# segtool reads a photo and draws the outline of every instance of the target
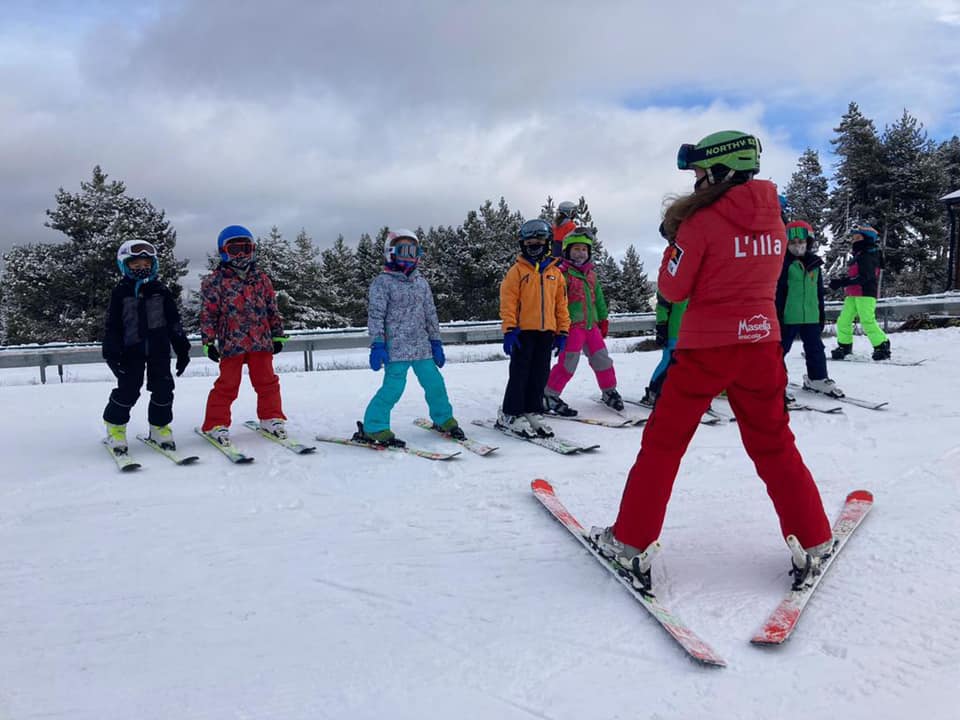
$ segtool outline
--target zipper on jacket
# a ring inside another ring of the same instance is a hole
[[[541,305],[541,330],[545,330],[545,301],[544,294],[545,296],[544,276],[543,271],[538,264],[537,269],[540,277]]]

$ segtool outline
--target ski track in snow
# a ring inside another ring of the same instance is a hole
[[[844,414],[794,413],[790,422],[832,519],[848,491],[862,486],[873,491],[877,502],[812,599],[793,637],[783,647],[757,648],[747,641],[788,586],[789,558],[769,500],[741,446],[736,424],[699,428],[677,478],[653,578],[659,596],[729,662],[725,670],[698,667],[529,495],[529,480],[546,476],[583,525],[611,523],[643,430],[554,422],[558,435],[602,445],[591,455],[564,457],[468,424],[493,412],[506,381],[506,362],[455,362],[494,354],[497,348],[449,348],[444,374],[456,414],[470,435],[501,447],[486,459],[467,452],[447,463],[323,444],[314,455],[297,456],[241,427],[255,411],[255,397],[246,383],[234,408],[234,441],[257,462],[235,467],[193,434],[212,380],[199,358],[177,385],[174,425],[180,449],[202,458],[195,466],[179,467],[135,442],[130,448],[145,469],[122,475],[99,445],[100,413],[110,388],[100,366],[68,368],[68,384],[34,385],[27,371],[0,371],[0,395],[9,411],[0,415],[0,435],[9,441],[0,488],[0,719],[385,718],[487,718],[559,720],[590,718],[860,719],[890,717],[956,718],[952,691],[960,676],[960,379],[954,365],[960,329],[893,334],[894,353],[929,360],[921,367],[830,364],[832,376],[850,395],[891,401],[883,412],[844,406]],[[290,430],[306,443],[318,432],[349,435],[382,377],[366,369],[281,375]],[[393,430],[414,446],[449,451],[453,445],[413,426],[412,419],[425,413],[422,394],[412,377],[394,416]],[[625,353],[626,340],[612,343],[622,392],[640,393],[660,353]],[[593,375],[585,362],[563,396],[586,415],[602,416]],[[129,435],[145,428],[146,397],[140,398]],[[800,380],[804,363],[796,349],[787,360],[792,380]]]

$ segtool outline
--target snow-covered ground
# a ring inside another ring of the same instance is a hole
[[[444,370],[457,415],[472,435],[501,447],[487,459],[468,453],[448,463],[324,444],[311,456],[296,456],[235,424],[235,440],[258,459],[250,466],[233,466],[189,430],[199,421],[214,366],[199,358],[178,383],[175,426],[181,449],[202,456],[194,467],[177,467],[145,447],[132,446],[145,469],[121,475],[100,445],[100,414],[110,388],[105,367],[69,367],[65,384],[36,385],[36,369],[0,372],[0,435],[5,449],[0,484],[0,719],[133,720],[211,718],[487,719],[728,718],[956,718],[954,691],[960,676],[960,379],[957,367],[960,329],[892,335],[895,358],[928,358],[920,368],[831,363],[834,378],[850,395],[889,400],[889,410],[874,412],[846,405],[844,415],[793,414],[792,426],[832,516],[851,488],[872,489],[877,504],[824,581],[792,639],[781,648],[756,648],[747,641],[787,586],[788,558],[771,505],[740,444],[736,426],[700,427],[681,468],[662,538],[664,549],[654,574],[658,594],[730,662],[724,670],[696,665],[530,496],[530,479],[546,476],[583,524],[611,522],[642,431],[552,422],[559,434],[602,445],[592,455],[564,457],[468,424],[471,419],[492,416],[505,384],[507,362],[451,362]],[[348,435],[382,376],[363,369],[283,373],[281,380],[291,430],[305,440],[320,432]],[[422,395],[412,376],[393,425],[411,444],[440,450],[456,447],[410,424],[424,410]],[[660,353],[614,353],[623,393],[639,396]],[[564,397],[586,414],[603,414],[585,362]],[[491,346],[448,349],[453,359],[486,359],[497,353]],[[235,406],[235,421],[253,416],[255,397],[246,384]],[[329,364],[360,366],[364,352],[331,357]],[[793,379],[803,374],[799,346],[788,360]],[[144,429],[147,402],[141,399],[131,429]]]

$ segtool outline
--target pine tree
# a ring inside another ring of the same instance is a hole
[[[643,264],[635,247],[631,244],[627,249],[621,265],[621,275],[617,311],[622,312],[651,312],[650,298],[654,293],[651,283],[644,270]]]
[[[187,261],[175,260],[176,234],[162,212],[145,199],[129,197],[122,181],[109,181],[100,167],[96,165],[90,181],[82,182],[80,193],[70,193],[60,187],[56,195],[56,208],[47,212],[47,226],[64,233],[69,241],[60,245],[41,244],[15,248],[9,253],[3,280],[5,330],[7,342],[96,341],[102,339],[104,318],[110,295],[120,276],[116,261],[116,251],[126,240],[142,240],[152,243],[158,251],[159,279],[166,284],[178,301],[183,290],[179,280],[186,272]]]
[[[343,235],[339,235],[332,247],[321,252],[323,281],[329,291],[327,309],[344,318],[352,325],[366,325],[366,297],[362,289],[357,288],[358,267],[355,253],[345,242]]]
[[[799,220],[807,222],[814,228],[814,238],[823,239],[824,220],[828,203],[828,182],[823,173],[818,152],[809,148],[798,158],[798,168],[793,174],[785,192],[788,204],[788,215],[790,220]]]
[[[882,139],[883,161],[886,171],[877,188],[881,198],[875,225],[881,233],[885,257],[884,281],[894,293],[918,294],[930,292],[943,286],[946,267],[946,230],[942,210],[937,201],[937,193],[945,184],[945,169],[939,161],[935,146],[917,119],[905,111],[900,119],[886,128]]]
[[[826,276],[838,272],[845,254],[849,250],[848,235],[851,225],[856,222],[874,223],[882,200],[876,188],[887,181],[882,159],[882,147],[873,122],[864,116],[855,102],[851,102],[839,125],[835,130],[837,136],[830,141],[839,160],[833,180],[834,185],[826,212],[826,224],[834,237],[828,248],[825,259]]]

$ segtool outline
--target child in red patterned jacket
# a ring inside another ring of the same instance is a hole
[[[220,366],[220,373],[208,397],[202,431],[216,443],[229,446],[230,407],[238,394],[244,363],[248,366],[250,380],[257,395],[257,413],[262,428],[280,438],[286,438],[285,416],[282,410],[279,380],[273,369],[272,355],[281,351],[285,340],[274,290],[268,275],[256,267],[254,260],[255,241],[251,232],[243,226],[231,225],[222,230],[218,238],[218,249],[221,260],[219,267],[202,279],[201,292],[200,331],[204,354]]]

